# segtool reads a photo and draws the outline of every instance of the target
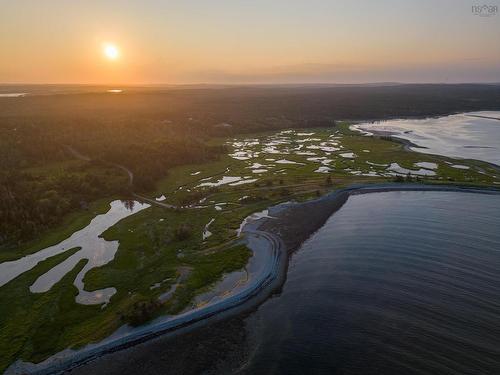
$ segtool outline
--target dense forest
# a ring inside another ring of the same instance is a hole
[[[0,248],[16,246],[37,236],[58,223],[66,213],[85,208],[92,200],[112,196],[126,196],[130,191],[127,173],[117,168],[113,168],[112,163],[124,165],[134,172],[134,190],[143,191],[151,190],[158,179],[166,175],[172,166],[215,159],[225,151],[222,146],[210,146],[209,137],[281,128],[331,126],[338,120],[372,120],[399,117],[416,117],[440,115],[467,111],[500,109],[500,85],[472,85],[305,86],[186,88],[157,89],[126,88],[120,95],[93,91],[53,95],[34,95],[16,98],[0,98]],[[75,153],[92,161],[84,162],[75,157]]]

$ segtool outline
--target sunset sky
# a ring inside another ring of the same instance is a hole
[[[355,83],[392,81],[407,82],[500,82],[500,14],[483,17],[472,13],[472,1],[410,1],[258,0],[138,1],[0,0],[0,83],[81,83],[102,84],[237,83]],[[490,1],[486,4],[500,6],[500,1]]]

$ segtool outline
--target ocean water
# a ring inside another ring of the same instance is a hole
[[[294,254],[291,260],[286,281],[280,294],[268,300],[245,320],[247,354],[237,373],[260,374],[500,374],[500,195],[492,195],[446,192],[388,192],[352,196],[340,210]]]
[[[421,147],[410,147],[413,151],[446,156],[456,158],[480,160],[495,164],[500,166],[500,111],[482,111],[452,115],[441,117],[416,120],[412,119],[392,120],[352,125],[351,128],[361,131],[368,135],[375,133],[391,135],[407,140]]]

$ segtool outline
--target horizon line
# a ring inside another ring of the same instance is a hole
[[[26,82],[0,82],[0,86],[112,86],[135,87],[164,87],[169,86],[173,87],[184,86],[352,86],[375,85],[465,85],[469,84],[476,85],[499,85],[500,81],[474,81],[452,82],[433,81],[419,82],[389,81],[377,81],[371,82],[366,82],[353,83],[335,82],[263,82],[219,83],[200,82],[196,83],[77,83],[73,82],[57,83],[46,82],[42,83]]]

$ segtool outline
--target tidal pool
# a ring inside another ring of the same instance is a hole
[[[196,186],[197,187],[213,187],[220,186],[226,184],[230,184],[242,180],[242,177],[236,176],[223,176],[222,178],[215,182],[204,182]],[[211,179],[211,177],[208,178],[200,180],[201,181],[209,179]]]
[[[339,154],[341,157],[351,159],[355,158],[357,156],[352,152],[346,152],[348,153],[343,153]]]
[[[96,304],[107,303],[116,290],[115,288],[108,288],[89,292],[84,289],[83,277],[91,269],[106,264],[114,258],[119,245],[119,241],[106,241],[100,235],[121,220],[150,206],[149,204],[144,204],[134,201],[124,201],[116,200],[111,202],[109,211],[103,214],[97,215],[84,229],[74,232],[71,236],[59,243],[13,261],[5,262],[0,264],[0,287],[16,277],[36,266],[41,261],[74,248],[80,248],[77,252],[42,275],[30,286],[30,291],[34,293],[42,293],[49,290],[69,272],[84,258],[88,261],[75,278],[74,284],[80,292],[76,297],[77,302],[83,304]]]
[[[478,112],[453,115],[437,118],[432,118],[420,120],[393,120],[352,125],[352,129],[363,132],[368,135],[379,134],[392,135],[407,140],[421,147],[411,147],[411,149],[418,152],[448,156],[453,158],[472,159],[480,160],[500,165],[500,112]]]
[[[246,320],[246,340],[238,346],[249,346],[241,373],[292,374],[452,374],[496,374],[500,368],[500,276],[498,271],[500,267],[500,195],[491,195],[449,192],[388,192],[351,196],[343,207],[293,255],[289,265],[287,279],[280,294],[268,300]]]
[[[237,231],[238,238],[241,234],[244,227],[249,223],[251,223],[261,219],[262,218],[271,218],[273,217],[269,216],[269,211],[270,210],[266,209],[265,210],[258,212],[253,213],[245,218],[240,225],[240,226]]]
[[[282,160],[278,160],[274,163],[279,164],[293,164],[304,165],[304,163],[300,163],[298,162],[292,161],[285,159],[280,159]]]
[[[325,166],[321,166],[314,171],[314,172],[319,173],[330,173],[331,169],[329,167]]]
[[[439,166],[435,163],[431,162],[416,162],[418,163],[414,163],[415,166],[427,169],[437,169],[438,167]]]
[[[213,218],[205,225],[204,229],[202,233],[202,238],[204,242],[208,237],[210,237],[212,234],[213,233],[209,231],[209,228],[211,224],[215,221],[215,218]]]
[[[413,175],[424,176],[435,176],[436,172],[433,171],[425,168],[421,168],[417,170],[409,169],[401,167],[398,163],[391,163],[389,167],[386,169],[389,171],[393,174],[402,175],[406,175],[409,173]]]
[[[231,186],[237,186],[247,184],[253,183],[259,180],[257,179],[247,179],[243,180],[228,184]]]

